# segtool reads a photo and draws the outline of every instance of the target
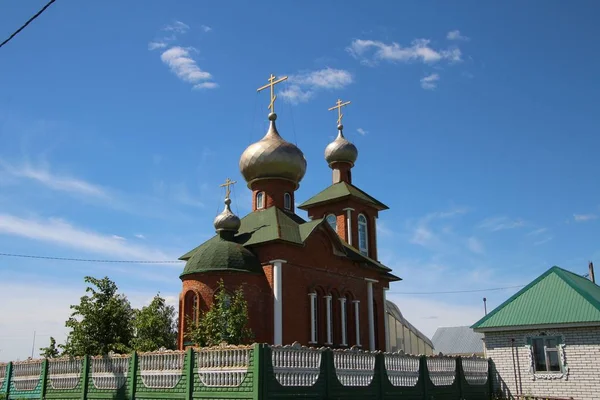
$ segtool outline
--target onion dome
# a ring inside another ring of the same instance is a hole
[[[276,128],[275,121],[278,116],[274,113],[269,114],[270,125],[268,131],[264,137],[259,141],[250,145],[242,154],[239,163],[240,170],[249,187],[253,181],[264,179],[283,179],[293,182],[297,187],[305,174],[307,163],[301,150],[295,145],[284,140],[279,134]]]
[[[325,150],[325,158],[330,166],[334,163],[341,162],[348,163],[353,166],[358,156],[358,151],[355,145],[346,139],[343,134],[343,125],[339,124],[338,127],[338,134],[335,140],[328,145]]]
[[[217,232],[227,231],[235,233],[239,230],[241,223],[240,218],[233,213],[230,208],[231,200],[227,197],[224,202],[225,202],[225,207],[223,211],[215,218],[214,222],[214,226]]]

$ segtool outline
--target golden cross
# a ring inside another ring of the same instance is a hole
[[[286,76],[276,80],[276,78],[272,73],[269,78],[269,83],[257,89],[257,92],[259,92],[269,87],[270,87],[270,103],[268,107],[271,111],[271,113],[274,113],[274,103],[277,97],[274,93],[274,85],[279,83],[288,79],[288,77]]]
[[[231,192],[230,187],[232,185],[238,182],[230,180],[230,178],[227,178],[224,184],[221,184],[220,187],[226,187],[226,198],[229,198]]]
[[[330,111],[336,109],[338,110],[338,117],[337,124],[340,125],[342,120],[343,115],[341,111],[341,108],[351,103],[351,101],[344,102],[343,103],[341,99],[338,99],[336,103],[336,106],[334,106],[328,109]]]

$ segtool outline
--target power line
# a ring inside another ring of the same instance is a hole
[[[44,12],[50,5],[56,1],[57,0],[50,0],[44,7],[33,16],[23,25],[16,31],[12,34],[4,41],[0,44],[0,48],[4,46],[6,44],[11,40],[26,27],[34,20]]]
[[[469,293],[479,292],[497,291],[524,287],[526,285],[517,285],[515,286],[501,287],[495,288],[477,289],[465,290],[447,291],[425,292],[397,292],[389,291],[388,294],[392,294],[415,295],[422,295],[445,294]]]
[[[129,263],[152,264],[179,263],[184,262],[180,260],[117,260],[95,259],[72,258],[31,255],[18,254],[6,253],[0,253],[0,256],[22,258],[40,259],[53,260],[66,261],[83,262],[106,263]]]

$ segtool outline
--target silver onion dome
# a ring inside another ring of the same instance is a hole
[[[297,186],[305,175],[307,163],[301,150],[295,145],[284,140],[279,134],[275,125],[276,113],[269,114],[270,125],[268,131],[264,137],[259,141],[250,145],[242,154],[239,163],[240,170],[249,187],[253,181],[261,179],[284,179],[293,182]]]
[[[325,158],[329,165],[338,162],[344,162],[353,165],[358,157],[358,151],[355,145],[346,139],[343,134],[343,125],[339,124],[338,127],[338,134],[335,140],[328,145],[325,150]]]
[[[224,202],[225,202],[225,207],[223,211],[215,218],[214,222],[214,226],[217,232],[224,231],[238,232],[241,224],[240,218],[233,213],[230,208],[231,200],[227,197]]]

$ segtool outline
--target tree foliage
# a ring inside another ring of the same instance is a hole
[[[49,346],[41,348],[40,349],[40,356],[44,357],[45,358],[55,358],[59,356],[59,351],[57,347],[56,341],[54,337],[50,337],[50,341]]]
[[[223,280],[219,280],[218,286],[213,303],[209,310],[201,314],[198,322],[188,319],[187,324],[188,328],[186,332],[186,338],[199,346],[214,346],[224,342],[228,344],[235,345],[247,343],[253,338],[253,334],[248,325],[248,310],[247,303],[244,297],[243,287],[239,287],[235,290],[232,296],[227,293]]]
[[[65,326],[71,330],[65,344],[61,345],[66,355],[75,356],[106,354],[112,351],[119,353],[124,353],[130,351],[133,337],[133,311],[129,302],[125,295],[117,293],[118,289],[116,284],[107,277],[102,279],[86,276],[84,281],[90,285],[85,289],[87,294],[80,299],[80,304],[70,306],[73,311]]]
[[[167,304],[164,298],[157,294],[149,305],[134,311],[133,327],[134,325],[135,336],[132,341],[132,346],[135,351],[154,351],[163,348],[174,350],[176,347],[177,333],[175,319],[175,308]]]

